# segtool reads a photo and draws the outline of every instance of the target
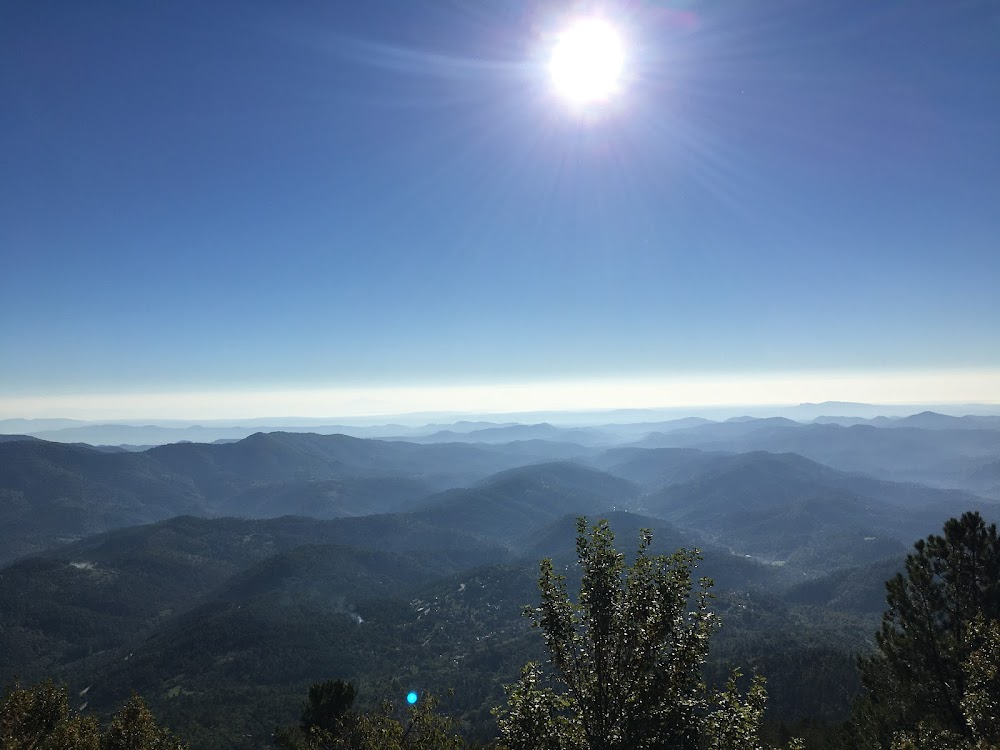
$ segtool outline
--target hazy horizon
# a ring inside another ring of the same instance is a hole
[[[302,388],[264,391],[244,389],[110,394],[77,394],[0,397],[0,419],[62,418],[92,420],[180,419],[190,421],[218,419],[294,418],[353,418],[429,414],[504,414],[524,412],[597,412],[632,409],[695,412],[729,407],[780,408],[809,403],[842,402],[888,405],[996,404],[992,396],[1000,391],[1000,369],[925,373],[843,373],[731,376],[705,375],[700,378],[676,379],[584,380],[468,385],[436,385],[417,387]]]

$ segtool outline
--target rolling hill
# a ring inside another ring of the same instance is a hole
[[[840,470],[863,473],[889,480],[926,483],[942,487],[973,489],[962,482],[968,471],[1000,454],[1000,429],[926,429],[902,426],[887,429],[866,424],[843,426],[831,423],[789,424],[767,420],[753,420],[745,422],[710,424],[663,434],[653,434],[633,445],[646,448],[681,447],[742,453],[760,450],[775,453],[793,452]]]
[[[628,480],[576,464],[563,462],[527,466],[498,473],[472,487],[450,490],[427,498],[407,508],[415,517],[436,525],[443,525],[473,533],[514,546],[527,534],[567,514],[593,514],[632,504],[640,489]]]
[[[703,464],[697,478],[649,492],[640,501],[642,511],[695,531],[742,554],[795,564],[810,572],[866,562],[901,553],[903,545],[934,531],[949,517],[971,509],[981,509],[989,516],[997,515],[998,505],[969,493],[880,480],[835,470],[795,454],[756,452],[717,457]]]
[[[291,517],[269,520],[208,519],[180,517],[153,524],[112,531],[71,544],[40,557],[25,559],[0,570],[0,656],[0,678],[20,674],[29,679],[106,649],[119,648],[189,608],[232,577],[270,558],[280,567],[281,556],[306,545],[325,545],[332,550],[350,545],[361,566],[385,565],[386,555],[394,561],[410,555],[404,565],[425,578],[507,558],[504,550],[451,529],[436,528],[411,517],[388,515],[324,521]],[[352,569],[346,564],[330,563],[344,571]],[[329,577],[336,583],[342,576]]]
[[[544,441],[492,446],[465,444],[419,444],[300,433],[258,433],[238,442],[218,444],[180,443],[160,446],[141,452],[114,452],[31,439],[0,442],[0,563],[110,529],[156,521],[183,514],[217,516],[225,514],[272,517],[292,513],[308,513],[320,517],[385,512],[420,497],[450,487],[465,486],[499,471],[551,458],[552,446]]]

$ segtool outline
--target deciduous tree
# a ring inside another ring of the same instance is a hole
[[[671,555],[650,555],[651,533],[643,530],[634,564],[626,565],[624,556],[614,548],[614,537],[605,520],[588,529],[586,518],[578,519],[577,556],[582,578],[578,604],[569,599],[565,575],[557,574],[551,560],[542,560],[540,571],[541,606],[525,610],[543,635],[549,654],[549,671],[528,663],[519,682],[508,690],[508,707],[497,713],[502,739],[511,750],[642,750],[716,747],[731,750],[750,750],[758,747],[757,729],[766,698],[762,684],[757,682],[746,699],[738,694],[734,681],[713,697],[702,683],[700,669],[708,653],[709,639],[718,622],[709,608],[711,580],[702,578],[695,590],[691,580],[699,558],[697,551],[679,551]]]
[[[139,696],[134,695],[113,718],[106,730],[102,733],[95,718],[80,715],[71,709],[66,688],[58,686],[49,679],[33,687],[23,688],[16,684],[8,688],[0,703],[0,747],[4,750],[186,750],[186,746],[168,731],[158,726],[152,714]]]

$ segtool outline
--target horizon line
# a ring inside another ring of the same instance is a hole
[[[524,414],[549,412],[596,413],[635,410],[653,411],[749,408],[788,408],[837,402],[867,405],[901,406],[977,404],[987,406],[1000,405],[1000,367],[940,370],[712,374],[663,377],[556,379],[487,384],[478,383],[401,386],[347,386],[283,388],[197,388],[150,392],[51,394],[0,397],[0,419],[142,420],[151,419],[184,421],[256,419],[369,419],[396,417]]]

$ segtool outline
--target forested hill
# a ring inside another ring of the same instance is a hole
[[[140,452],[109,453],[92,448],[35,440],[14,440],[0,443],[0,562],[113,528],[163,519],[182,514],[269,517],[292,514],[329,518],[391,511],[443,489],[469,485],[495,472],[552,457],[548,444],[526,452],[523,446],[430,445],[357,439],[341,435],[273,433],[254,435],[238,442],[225,444],[172,444]]]
[[[0,441],[0,562],[110,529],[179,515],[265,517],[293,514],[331,518],[408,510],[468,530],[488,530],[494,520],[489,502],[500,502],[508,522],[507,535],[518,534],[516,502],[533,508],[532,493],[548,496],[549,520],[561,514],[627,508],[666,518],[739,549],[746,547],[726,529],[735,524],[737,534],[770,525],[767,514],[791,505],[802,520],[796,527],[824,533],[844,530],[903,542],[930,531],[952,508],[977,507],[989,515],[990,497],[847,473],[792,454],[779,456],[762,451],[741,454],[685,448],[616,447],[605,449],[536,439],[500,444],[470,443],[423,444],[298,433],[259,433],[237,442],[218,444],[179,443],[137,452],[112,452],[34,439]],[[714,440],[729,430],[743,440],[786,431],[804,438],[803,450],[815,450],[815,434],[808,429],[758,420],[700,425],[669,433],[687,440],[702,429]],[[937,446],[940,461],[927,459],[926,466],[948,464],[957,447],[950,430],[918,430],[921,456]],[[991,461],[977,457],[965,458],[967,486],[983,487],[992,483]],[[797,546],[780,543],[743,549],[744,553],[786,559]],[[993,444],[993,429],[959,431],[973,438],[980,451]],[[498,472],[547,463],[552,468],[505,476]],[[878,431],[910,440],[911,427]],[[817,517],[828,500],[827,519]],[[843,432],[852,428],[816,424]]]
[[[239,748],[246,733],[263,741],[276,724],[293,719],[309,682],[333,675],[357,681],[371,702],[412,684],[439,693],[457,691],[450,704],[473,736],[489,737],[493,731],[489,709],[503,700],[502,685],[513,681],[525,660],[541,658],[538,639],[521,616],[522,606],[537,600],[538,557],[551,556],[566,566],[575,554],[572,517],[550,521],[523,540],[523,555],[516,560],[507,549],[400,514],[320,521],[302,518],[259,520],[181,518],[106,533],[0,569],[0,678],[56,676],[83,690],[92,709],[111,710],[136,690],[148,699],[158,715],[201,748]],[[713,668],[721,675],[731,662],[781,638],[785,657],[801,665],[775,681],[787,697],[774,703],[775,716],[839,716],[847,709],[844,698],[832,708],[828,699],[807,688],[817,669],[830,669],[830,652],[843,655],[833,679],[850,689],[856,681],[849,653],[866,648],[874,612],[802,601],[786,571],[709,546],[698,572],[716,578],[719,610],[727,623]],[[621,511],[609,515],[623,550],[636,546],[639,528],[652,528],[656,552],[696,546],[698,541],[658,520]],[[872,578],[867,585],[877,591],[882,584]]]

